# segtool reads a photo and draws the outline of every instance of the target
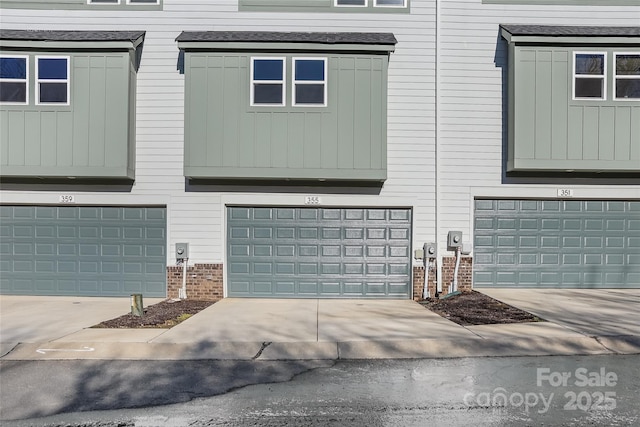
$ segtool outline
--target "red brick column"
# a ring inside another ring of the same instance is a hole
[[[223,264],[196,264],[187,267],[187,278],[186,282],[187,296],[189,299],[217,301],[223,298]],[[178,298],[178,291],[182,286],[182,278],[183,266],[169,266],[167,269],[167,298]]]
[[[458,275],[458,290],[463,291],[470,291],[472,288],[472,257],[462,257],[460,263]],[[455,256],[443,257],[443,264],[441,270],[442,278],[443,294],[448,294],[453,279],[453,275],[455,267]],[[424,284],[424,266],[413,266],[413,298],[417,301],[422,300]],[[434,298],[437,285],[436,278],[436,269],[429,270],[428,284],[429,296]]]

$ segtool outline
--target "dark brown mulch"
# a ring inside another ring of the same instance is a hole
[[[206,301],[186,299],[187,300],[166,300],[156,304],[148,306],[144,310],[144,315],[139,317],[131,314],[127,314],[114,319],[104,321],[93,327],[98,328],[171,328],[214,303],[213,301]]]
[[[494,299],[484,294],[474,291],[463,293],[443,299],[431,299],[419,302],[424,306],[445,318],[463,326],[475,325],[535,322],[544,321],[543,319],[537,317],[532,314]]]

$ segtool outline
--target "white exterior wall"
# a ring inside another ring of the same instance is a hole
[[[482,4],[482,0],[441,0],[439,44],[438,95],[439,112],[438,127],[438,169],[440,186],[438,190],[439,207],[438,216],[441,250],[449,230],[462,230],[464,242],[472,243],[474,210],[473,197],[492,198],[556,198],[558,188],[574,189],[574,199],[640,199],[640,178],[634,182],[611,179],[609,185],[583,179],[505,179],[503,162],[506,155],[503,151],[503,86],[506,73],[506,42],[499,37],[499,24],[623,26],[640,26],[640,5],[631,7],[610,6],[520,5]]]
[[[175,38],[183,31],[245,31],[392,32],[399,41],[390,60],[388,102],[388,176],[380,195],[321,195],[323,205],[346,206],[398,206],[414,208],[414,240],[420,248],[424,240],[432,240],[435,221],[434,182],[435,101],[434,74],[435,9],[433,0],[412,0],[412,14],[348,14],[342,13],[320,14],[238,12],[238,0],[164,0],[163,11],[90,10],[38,10],[2,9],[1,26],[6,29],[69,30],[146,30],[142,59],[137,79],[137,134],[135,183],[130,193],[114,193],[84,191],[1,191],[1,203],[56,204],[61,193],[75,195],[76,204],[166,204],[168,209],[168,266],[175,263],[173,248],[176,242],[190,242],[190,263],[212,263],[225,262],[225,204],[261,204],[304,205],[304,193],[226,193],[185,191],[185,179],[183,174],[184,112],[184,76],[177,71],[178,50]]]
[[[138,74],[137,115],[136,180],[130,193],[111,193],[88,191],[1,191],[1,203],[57,204],[59,194],[74,194],[78,205],[166,204],[168,208],[168,265],[174,264],[173,247],[176,242],[190,242],[191,263],[216,263],[225,261],[225,204],[264,204],[303,205],[305,193],[186,192],[183,172],[184,76],[177,71],[178,50],[175,38],[183,31],[321,31],[392,32],[399,41],[390,60],[388,102],[388,176],[380,195],[320,195],[325,206],[408,206],[414,208],[414,248],[434,239],[438,232],[440,254],[444,254],[447,230],[463,230],[465,242],[472,242],[474,197],[555,198],[558,188],[573,188],[575,198],[607,198],[640,199],[640,185],[590,184],[586,181],[539,180],[524,184],[503,182],[503,70],[494,61],[506,66],[506,58],[496,55],[500,24],[527,24],[640,26],[640,6],[492,5],[473,0],[411,0],[411,14],[319,14],[238,12],[238,0],[164,0],[164,11],[90,10],[36,10],[2,9],[1,24],[4,29],[76,30],[145,30],[146,34],[140,70]]]

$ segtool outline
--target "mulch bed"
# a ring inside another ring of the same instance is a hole
[[[534,322],[545,321],[532,314],[494,299],[484,294],[474,291],[470,292],[466,292],[443,299],[430,299],[419,302],[424,306],[445,318],[463,326],[490,324],[501,324]]]
[[[102,322],[93,328],[170,328],[180,323],[195,314],[213,304],[213,301],[206,301],[186,299],[187,300],[166,300],[156,304],[144,308],[144,315],[139,317],[131,314],[127,314],[114,319]]]

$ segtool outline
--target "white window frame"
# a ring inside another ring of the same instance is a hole
[[[25,55],[21,55],[1,54],[0,57],[5,58],[14,58],[25,59],[25,70],[26,70],[24,79],[4,78],[0,78],[0,81],[5,82],[25,82],[25,102],[0,102],[1,105],[29,105],[29,56]]]
[[[334,6],[337,7],[357,8],[369,7],[368,6],[368,4],[369,0],[364,0],[364,4],[362,5],[341,4],[338,4],[338,0],[334,0]]]
[[[291,98],[292,106],[297,107],[327,107],[328,81],[328,61],[327,57],[292,57],[292,91]],[[302,80],[296,80],[295,69],[296,71],[295,65],[297,60],[322,60],[324,64],[324,80],[320,81]],[[323,104],[296,103],[296,85],[303,84],[324,84]]]
[[[636,102],[640,101],[640,98],[619,98],[616,96],[617,90],[617,82],[620,78],[622,80],[627,79],[640,80],[640,75],[617,75],[617,56],[629,55],[638,56],[640,59],[640,52],[614,52],[613,55],[613,99],[617,101]]]
[[[144,2],[137,0],[127,0],[127,5],[131,5],[150,6],[158,5],[160,4],[160,0],[154,0],[154,2]]]
[[[94,5],[103,5],[107,6],[118,5],[120,4],[121,0],[116,0],[111,2],[97,1],[91,0],[87,0],[87,4]]]
[[[286,106],[286,84],[287,76],[286,78],[287,62],[286,57],[265,57],[262,56],[258,57],[250,57],[250,105],[258,107],[275,107],[273,106],[281,107]],[[282,80],[254,80],[254,64],[255,60],[278,60],[282,61]],[[260,103],[256,104],[254,101],[254,95],[255,83],[278,84],[282,84],[282,103],[278,104],[268,104]]]
[[[39,55],[35,57],[35,105],[60,106],[67,106],[71,104],[70,93],[71,80],[70,67],[71,60],[70,56],[59,56]],[[51,80],[53,79],[39,79],[39,59],[65,59],[67,67],[67,77],[65,80],[59,79]],[[56,102],[40,102],[40,85],[41,81],[45,83],[66,83],[67,95],[67,99],[66,103]]]
[[[375,7],[384,8],[406,8],[407,6],[407,1],[409,0],[403,0],[403,4],[401,5],[380,5],[378,4],[378,0],[373,0],[374,2],[373,6]]]
[[[572,99],[582,101],[602,101],[607,99],[607,75],[608,71],[607,60],[607,52],[599,51],[573,51],[573,58],[572,81]],[[577,56],[582,54],[589,55],[603,55],[603,74],[599,75],[576,74],[576,60]],[[601,98],[587,97],[576,97],[576,78],[588,78],[601,79],[603,82],[603,93]]]

